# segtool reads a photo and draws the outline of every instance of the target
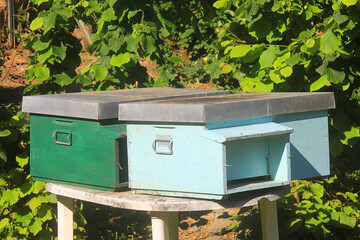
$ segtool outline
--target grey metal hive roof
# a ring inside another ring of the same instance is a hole
[[[266,116],[313,111],[335,108],[334,93],[301,93],[295,92],[293,93],[248,93],[192,98],[173,99],[140,103],[119,104],[119,120],[126,121],[173,122],[182,122],[203,123],[230,120],[255,117]]]
[[[92,92],[88,92],[61,94],[30,96],[24,96],[23,99],[22,111],[37,114],[51,115],[99,120],[104,119],[118,118],[118,104],[120,103],[141,102],[155,100],[205,96],[224,94],[228,93],[227,91],[215,90],[189,89],[163,88],[140,88],[136,89],[130,89]]]

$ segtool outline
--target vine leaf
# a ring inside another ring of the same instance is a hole
[[[22,169],[25,165],[27,165],[29,161],[29,157],[26,155],[19,155],[17,156],[16,157],[16,161],[19,165]]]
[[[41,219],[35,218],[35,220],[33,224],[29,226],[29,231],[35,235],[40,231],[42,230],[42,221],[40,220]]]

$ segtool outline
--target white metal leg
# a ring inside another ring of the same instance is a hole
[[[262,199],[258,202],[258,203],[260,210],[261,217],[262,235],[262,239],[265,240],[279,240],[278,224],[277,211],[276,201],[270,201],[266,198]]]
[[[58,201],[57,206],[58,214],[57,212],[58,220],[58,240],[73,240],[73,199],[57,195],[57,199]]]
[[[151,212],[152,235],[152,239],[155,240],[178,240],[178,212]]]

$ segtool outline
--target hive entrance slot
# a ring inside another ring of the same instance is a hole
[[[265,175],[263,176],[253,177],[251,178],[239,179],[227,181],[228,190],[229,189],[237,188],[248,185],[249,183],[253,184],[266,182],[271,180],[271,176],[269,175]]]

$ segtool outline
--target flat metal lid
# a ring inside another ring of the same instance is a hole
[[[168,99],[183,98],[228,94],[228,91],[216,90],[170,88],[138,88],[136,89],[113,90],[107,91],[74,93],[31,96],[24,96],[23,99],[22,111],[37,114],[52,115],[70,117],[99,120],[109,119],[118,117],[118,104],[122,103],[139,102],[155,100]]]
[[[195,98],[172,99],[145,103],[141,103],[119,104],[119,120],[126,121],[153,122],[179,122],[204,123],[239,119],[266,116],[304,112],[315,111],[335,108],[334,94],[325,92],[313,93],[302,93],[295,92],[291,93],[247,93]]]

